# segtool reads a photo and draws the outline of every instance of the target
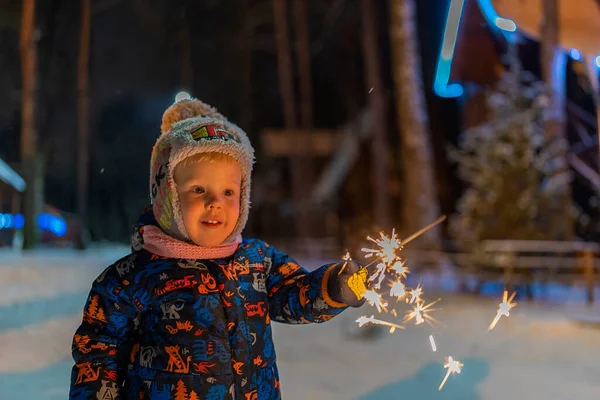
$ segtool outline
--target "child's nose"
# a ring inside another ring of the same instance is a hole
[[[221,208],[222,204],[222,200],[220,196],[217,194],[209,194],[206,198],[206,207],[210,209]]]

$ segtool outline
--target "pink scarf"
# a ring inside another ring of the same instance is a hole
[[[143,247],[148,251],[163,257],[172,258],[195,259],[212,259],[228,257],[234,254],[242,240],[239,234],[234,242],[224,243],[215,247],[204,247],[192,244],[175,239],[168,235],[158,227],[149,225],[143,227],[143,239],[144,243]]]

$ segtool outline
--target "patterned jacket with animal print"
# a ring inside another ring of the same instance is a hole
[[[84,309],[83,320],[74,337],[73,344],[74,367],[72,373],[70,399],[123,399],[224,400],[228,399],[261,400],[281,399],[279,380],[270,320],[291,324],[316,323],[327,321],[344,311],[347,306],[331,299],[327,292],[327,281],[336,264],[327,265],[309,273],[288,256],[260,240],[244,240],[232,257],[212,260],[175,259],[160,257],[141,248],[139,232],[146,224],[155,224],[153,217],[145,214],[137,225],[134,251],[106,269],[94,282]]]

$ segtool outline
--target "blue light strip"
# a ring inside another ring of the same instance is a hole
[[[503,35],[508,41],[513,38],[517,28],[516,24],[511,20],[500,17],[495,10],[494,6],[492,4],[491,0],[478,0],[479,6],[486,20],[491,27],[496,27]]]
[[[463,87],[458,83],[449,83],[450,75],[459,28],[465,0],[451,0],[450,3],[446,23],[435,74],[433,87],[434,91],[439,97],[450,98],[460,97],[463,93]],[[496,12],[491,0],[478,0],[479,6],[489,26],[496,28],[503,35],[506,40],[513,40],[516,34],[517,26],[513,21],[499,16]],[[569,53],[573,59],[580,60],[582,57],[581,53],[576,49],[571,49]],[[596,59],[596,64],[600,69],[600,55]]]
[[[461,19],[464,6],[465,0],[451,0],[448,11],[448,15],[445,26],[444,33],[434,79],[434,91],[438,96],[448,98],[458,97],[462,95],[463,89],[461,85],[457,83],[453,83],[449,84],[449,81],[453,57]]]
[[[49,214],[40,214],[37,219],[38,227],[42,230],[49,231],[58,236],[64,236],[67,231],[67,226],[66,222],[63,218]],[[0,230],[5,229],[22,229],[24,226],[24,216],[21,214],[0,213]]]

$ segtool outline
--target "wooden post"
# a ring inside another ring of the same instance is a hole
[[[511,293],[513,286],[514,268],[514,264],[516,259],[514,252],[507,252],[502,261],[504,264],[504,280],[505,290]]]
[[[426,103],[423,88],[419,42],[416,26],[416,0],[391,0],[390,5],[390,34],[393,76],[396,95],[396,114],[399,128],[403,174],[403,194],[402,198],[403,218],[402,232],[406,235],[419,230],[439,217],[439,205],[434,168],[434,157]],[[439,250],[442,246],[440,226],[436,226],[423,234],[418,240],[420,246]]]
[[[297,127],[296,105],[294,100],[293,73],[291,58],[287,17],[287,11],[286,0],[273,0],[273,17],[277,52],[279,85],[283,106],[285,125],[286,129],[293,129]],[[310,227],[304,200],[306,196],[303,187],[303,182],[302,159],[299,157],[291,157],[291,177],[293,202],[294,206],[295,221],[299,235],[302,239],[306,239],[310,233]]]
[[[580,258],[581,256],[586,289],[586,298],[587,304],[591,306],[594,301],[595,277],[595,254],[591,251],[587,250],[580,253]]]
[[[21,198],[22,194],[15,190],[12,194],[10,211],[13,216],[13,217],[20,213],[21,203]],[[13,225],[13,229],[11,231],[11,245],[14,249],[15,243],[15,239],[19,233],[18,229],[16,229]]]
[[[307,6],[308,7],[307,1],[293,1],[292,15],[295,40],[295,49],[298,69],[299,87],[299,96],[300,126],[304,129],[310,129],[314,127],[313,118],[312,84],[310,41],[308,26]],[[315,176],[315,168],[308,158],[302,159],[302,192],[305,200]],[[305,228],[307,237],[312,235],[317,228],[322,229],[323,214],[314,212],[308,213],[304,209],[302,212],[303,218],[310,218]],[[311,249],[312,243],[306,243],[307,248]],[[306,207],[307,201],[302,201],[302,207]]]
[[[391,223],[390,218],[389,173],[388,154],[388,131],[386,121],[386,114],[383,87],[380,70],[381,66],[377,28],[380,24],[376,20],[374,9],[376,4],[370,0],[362,0],[363,45],[363,55],[366,73],[366,80],[369,106],[372,114],[370,130],[372,134],[371,149],[373,208],[373,217],[378,229],[388,229]]]
[[[566,127],[566,73],[568,57],[566,52],[559,46],[560,28],[559,18],[560,12],[560,0],[545,0],[541,2],[543,15],[541,25],[541,67],[543,79],[551,89],[549,95],[549,106],[546,111],[548,115],[545,121],[544,126],[546,136],[550,141],[559,140],[565,143],[564,150],[555,155],[564,168],[554,171],[556,175],[569,171],[568,152],[568,143]],[[566,225],[565,236],[562,240],[572,240],[574,233],[574,220],[570,213],[554,213],[548,217],[554,219],[562,225]],[[569,185],[568,190],[560,199],[562,209],[569,209],[572,205],[572,194]]]
[[[78,212],[80,220],[80,236],[77,240],[77,247],[82,250],[86,245],[83,234],[87,231],[88,223],[88,209],[87,205],[88,199],[89,159],[89,121],[88,114],[89,96],[88,92],[89,76],[89,60],[91,28],[91,0],[81,0],[81,13],[80,42],[78,60],[77,80],[78,112],[78,147],[77,158],[78,162],[77,179],[77,200]]]
[[[44,172],[41,166],[41,159],[37,150],[36,115],[35,111],[37,90],[37,43],[38,39],[35,19],[36,13],[36,0],[24,0],[22,4],[22,10],[20,40],[21,72],[22,85],[21,96],[21,156],[22,168],[27,185],[24,202],[24,214],[25,220],[23,249],[33,248],[39,243],[40,231],[37,225],[37,217],[43,208],[43,179],[39,174]]]
[[[293,9],[296,51],[298,61],[300,105],[300,120],[302,128],[309,129],[313,127],[312,86],[310,39],[308,30],[307,9],[307,1],[293,1]]]
[[[18,214],[20,211],[21,194],[17,191],[14,191],[12,195],[11,202],[11,213],[14,215]]]

